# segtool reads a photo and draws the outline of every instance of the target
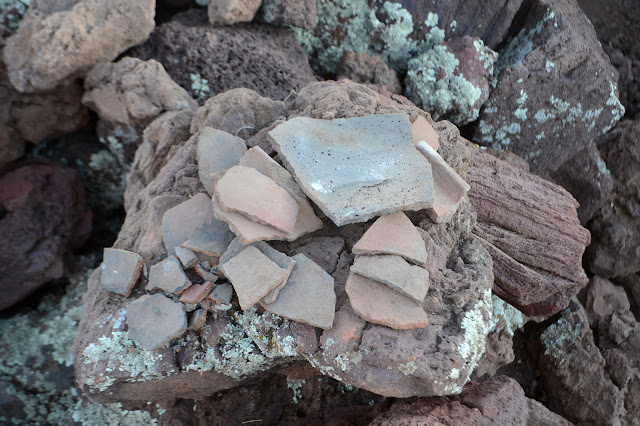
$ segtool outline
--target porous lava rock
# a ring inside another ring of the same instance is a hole
[[[114,63],[100,63],[93,67],[85,78],[85,93],[82,99],[83,104],[97,112],[102,122],[98,127],[98,133],[101,140],[126,165],[131,164],[135,151],[141,142],[143,129],[163,112],[197,108],[197,103],[188,92],[173,81],[166,72],[161,64],[154,60],[142,61],[137,58],[126,57]]]
[[[315,81],[315,77],[304,52],[292,34],[286,29],[263,25],[224,27],[213,27],[208,25],[205,15],[198,10],[194,10],[176,16],[173,20],[158,27],[144,44],[133,49],[130,54],[144,60],[154,59],[161,63],[173,80],[192,93],[198,93],[198,81],[207,80],[209,91],[205,94],[209,96],[224,92],[230,89],[242,87],[254,90],[261,95],[277,100],[285,99],[292,90],[298,91],[310,82]]]
[[[31,4],[20,24],[18,31],[7,40],[3,54],[10,81],[20,92],[29,92],[50,90],[61,84],[82,76],[97,63],[112,60],[125,50],[145,40],[154,28],[155,0],[128,1],[124,0],[107,1],[99,0],[34,0]]]
[[[640,161],[640,138],[637,134],[640,130],[640,121],[625,120],[609,133],[598,140],[598,146],[603,158],[613,177],[613,188],[607,201],[587,225],[591,231],[593,241],[585,253],[586,267],[589,271],[603,277],[623,277],[640,271],[640,191],[640,169],[638,165]]]
[[[345,51],[343,56],[337,68],[336,75],[337,80],[344,79],[348,79],[360,84],[372,84],[381,87],[386,87],[391,93],[400,94],[402,89],[401,84],[396,72],[388,67],[386,63],[378,56],[372,56],[365,53],[358,53],[351,51]]]
[[[440,395],[460,392],[484,351],[485,339],[492,323],[491,292],[493,281],[491,258],[471,232],[475,223],[475,214],[466,200],[449,223],[434,225],[425,212],[414,213],[414,221],[430,255],[426,267],[431,278],[431,286],[422,306],[431,320],[427,328],[404,331],[367,323],[352,312],[344,288],[353,256],[348,251],[361,237],[367,227],[362,223],[339,228],[326,219],[322,230],[293,242],[273,242],[274,249],[292,256],[301,253],[313,253],[312,244],[317,235],[320,246],[336,241],[337,253],[318,257],[318,263],[335,281],[337,310],[333,328],[324,331],[319,339],[313,327],[283,318],[256,307],[241,312],[234,296],[230,309],[209,317],[205,326],[183,341],[174,341],[174,346],[144,352],[132,342],[121,319],[126,308],[99,287],[99,270],[90,277],[84,313],[74,348],[78,385],[94,401],[152,401],[200,397],[256,379],[281,366],[309,362],[322,373],[380,394],[397,396]],[[137,252],[151,266],[167,255],[160,230],[161,219],[166,210],[205,190],[198,177],[195,140],[171,126],[165,137],[175,137],[164,152],[172,153],[151,159],[157,142],[146,140],[137,153],[131,173],[142,179],[127,189],[127,217],[114,247]],[[404,112],[414,119],[424,113],[400,96],[396,102],[391,96],[344,80],[338,83],[328,82],[309,85],[289,104],[286,116],[331,116],[338,118]],[[442,123],[433,125],[440,134],[441,154],[461,175],[465,174],[468,153],[462,139],[451,124]],[[184,113],[167,112],[150,125],[168,126],[165,116]]]
[[[86,208],[84,189],[77,173],[72,169],[61,164],[52,162],[34,163],[23,162],[10,164],[4,169],[0,178],[0,239],[3,243],[0,247],[0,274],[2,278],[0,286],[0,310],[5,309],[18,302],[49,281],[62,277],[65,272],[65,258],[72,249],[78,248],[86,241],[91,231],[91,212]]]
[[[572,157],[586,148],[595,138],[611,129],[624,114],[624,108],[618,98],[618,75],[599,43],[592,25],[574,0],[533,0],[526,3],[526,7],[514,23],[519,32],[506,41],[495,66],[497,82],[480,114],[480,121],[473,140],[498,149],[507,149],[525,158],[529,163],[533,172],[546,177],[557,170]]]
[[[468,195],[478,214],[478,223],[473,232],[492,255],[495,280],[494,292],[527,315],[548,315],[566,308],[570,300],[589,281],[582,267],[582,255],[590,240],[590,232],[581,226],[576,213],[577,203],[573,197],[561,187],[539,177],[514,168],[506,163],[477,149],[472,149],[471,161],[466,181],[472,186]]]

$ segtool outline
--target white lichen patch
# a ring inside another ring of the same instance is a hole
[[[564,362],[566,351],[571,349],[572,346],[578,345],[582,330],[582,323],[579,323],[574,326],[562,317],[555,323],[550,325],[542,334],[540,338],[545,348],[545,354],[554,358],[560,363]],[[565,313],[567,315],[568,309]]]
[[[210,90],[209,84],[208,80],[204,78],[199,74],[195,74],[191,73],[190,76],[191,82],[191,90],[193,95],[195,99],[199,101],[205,98],[209,94]]]
[[[493,321],[491,332],[495,331],[498,324],[501,319],[505,320],[506,325],[505,329],[509,335],[513,336],[515,331],[524,325],[524,316],[519,310],[495,295],[492,295]]]
[[[614,80],[609,82],[611,90],[610,95],[606,103],[606,105],[611,107],[612,118],[609,124],[602,130],[602,134],[607,133],[610,129],[614,127],[617,122],[624,116],[625,112],[625,107],[621,103],[617,95],[618,87]]]
[[[361,352],[348,351],[343,353],[342,353],[335,356],[334,361],[338,368],[344,372],[350,370],[351,367],[355,365],[356,366],[360,365],[363,356]]]
[[[399,364],[396,368],[399,372],[406,376],[409,376],[416,372],[418,368],[415,363],[414,361],[407,361],[409,362]]]
[[[287,387],[292,390],[293,394],[293,403],[297,404],[302,398],[302,394],[301,389],[306,380],[302,379],[292,379],[288,377],[287,378]]]
[[[102,404],[79,401],[73,412],[71,417],[74,421],[83,425],[126,426],[151,425],[157,425],[157,420],[151,414],[145,411],[137,410],[125,410],[120,403]]]
[[[545,64],[545,68],[546,72],[550,73],[552,69],[555,68],[555,63],[549,60],[547,60]]]

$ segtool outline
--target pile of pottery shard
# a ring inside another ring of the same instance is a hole
[[[426,210],[436,223],[447,222],[470,187],[438,156],[438,135],[424,118],[419,117],[412,125],[407,114],[386,114],[342,119],[326,120],[298,117],[279,124],[268,133],[268,139],[285,168],[257,146],[247,150],[244,140],[222,131],[204,128],[197,143],[198,175],[211,196],[201,193],[166,211],[162,219],[162,236],[168,256],[147,270],[142,257],[134,252],[105,248],[100,281],[103,288],[128,297],[137,281],[144,275],[146,293],[128,305],[126,314],[130,337],[144,349],[155,349],[182,335],[188,329],[197,330],[204,326],[208,314],[231,309],[234,291],[242,311],[259,305],[268,312],[318,328],[329,329],[333,327],[336,308],[334,278],[302,253],[290,257],[272,247],[267,241],[281,240],[292,241],[322,228],[324,216],[338,226],[367,221],[378,217],[351,250],[356,257],[345,286],[353,311],[366,321],[400,330],[426,327],[428,320],[422,305],[429,288],[429,272],[423,268],[428,256],[421,234],[403,211]]]

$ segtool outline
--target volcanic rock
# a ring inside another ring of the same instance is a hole
[[[101,0],[83,0],[70,2],[65,0],[47,1],[33,1],[19,26],[18,32],[7,40],[3,55],[11,83],[21,92],[46,91],[77,77],[81,77],[97,63],[111,61],[128,48],[146,40],[154,28],[155,0],[145,0],[133,2],[120,0],[106,2]]]
[[[70,168],[58,163],[46,162],[41,163],[15,163],[4,170],[4,174],[0,178],[0,234],[4,243],[0,246],[0,274],[2,281],[0,300],[0,310],[5,309],[18,302],[49,281],[60,278],[64,275],[64,258],[71,250],[78,248],[87,240],[91,231],[91,213],[85,205],[85,193],[78,174]]]
[[[541,178],[513,168],[506,163],[476,149],[471,149],[472,158],[466,181],[472,186],[468,196],[478,215],[478,223],[473,232],[492,256],[495,279],[494,292],[527,315],[548,315],[564,309],[571,298],[589,282],[582,267],[582,253],[590,241],[590,233],[580,226],[576,213],[577,203],[570,194],[560,187]]]
[[[416,228],[403,212],[382,216],[376,220],[362,237],[353,247],[353,253],[358,254],[380,254],[399,255],[412,262],[422,265],[426,263],[428,256],[424,242]]]
[[[246,310],[255,304],[269,292],[280,284],[289,277],[290,272],[280,267],[259,250],[255,247],[249,246],[242,251],[230,260],[221,265],[221,269],[232,284],[237,294],[242,309]]]
[[[402,90],[400,81],[395,71],[389,68],[379,56],[371,56],[364,53],[358,53],[351,51],[345,51],[340,63],[338,65],[336,75],[336,80],[344,79],[348,79],[358,83],[367,84],[372,84],[381,87],[385,87],[391,93],[400,94]]]
[[[305,118],[294,118],[278,126],[268,134],[271,142],[303,190],[334,223],[339,226],[351,223],[363,222],[378,215],[395,213],[401,210],[418,210],[431,207],[433,200],[433,182],[429,177],[431,169],[427,161],[412,149],[410,124],[407,116],[402,114],[390,114],[348,119],[337,119],[330,121]],[[300,138],[305,138],[306,144],[297,143]]]
[[[238,212],[256,222],[273,227],[285,233],[291,233],[295,226],[298,215],[298,204],[284,189],[272,180],[255,169],[242,166],[234,166],[215,182],[215,191],[217,199],[223,209],[228,212]]]
[[[186,315],[182,305],[172,301],[168,298],[160,294],[153,295],[145,295],[130,303],[127,307],[126,317],[129,328],[129,337],[146,350],[154,350],[166,344],[171,340],[180,336],[186,331],[187,327]]]
[[[213,25],[230,25],[243,22],[249,22],[253,20],[254,16],[260,7],[263,0],[208,0],[208,12],[209,22]]]
[[[112,292],[128,297],[131,293],[133,287],[140,276],[145,261],[137,254],[123,250],[108,248],[104,248],[103,259],[101,266],[101,277],[100,282],[103,288]]]
[[[228,133],[208,127],[204,127],[196,133],[193,137],[197,139],[197,156],[199,176],[202,183],[205,187],[210,195],[214,195],[214,185],[211,178],[211,174],[229,169],[237,165],[247,149],[243,140]]]
[[[183,202],[176,206],[171,208],[165,212],[162,218],[162,234],[166,250],[168,254],[175,255],[175,247],[179,246],[205,225],[211,222],[213,217],[211,202],[208,196],[203,193],[198,193],[188,200]]]
[[[133,49],[130,54],[144,60],[154,59],[161,63],[173,80],[189,91],[193,92],[191,75],[208,82],[211,96],[236,88],[245,88],[272,99],[279,100],[285,99],[292,90],[298,91],[307,84],[316,80],[305,53],[288,29],[262,25],[227,27],[213,27],[207,24],[206,16],[199,10],[195,9],[188,12],[178,15],[171,21],[160,26],[151,34],[147,42]],[[233,129],[219,128],[235,135],[239,128],[252,125],[250,116],[244,115],[243,108],[238,108],[232,118],[241,124]],[[237,104],[228,103],[225,107],[232,111]],[[251,60],[246,60],[248,56],[237,54],[245,51],[250,53]]]
[[[422,304],[429,287],[429,276],[428,271],[418,266],[413,266],[406,262],[402,257],[393,255],[373,255],[371,256],[358,256],[351,268],[351,272],[355,273],[361,276],[384,284],[401,294],[411,299],[418,305]]]
[[[316,327],[327,329],[331,328],[334,320],[336,299],[334,288],[334,279],[319,266],[302,254],[293,257],[295,265],[285,285],[279,293],[276,300],[269,304],[261,302],[262,306],[268,311],[281,316]]]
[[[160,289],[168,293],[180,294],[192,284],[182,269],[179,261],[175,256],[171,256],[151,267],[149,273],[149,281],[147,286],[147,290]]]
[[[307,28],[315,28],[317,24],[317,5],[315,0],[262,0],[262,6],[258,15],[260,20],[271,25],[279,26],[287,28],[291,26]]]

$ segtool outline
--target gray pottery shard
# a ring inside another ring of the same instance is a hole
[[[406,114],[387,114],[343,119],[323,120],[300,117],[289,120],[279,125],[267,134],[275,150],[281,155],[287,169],[291,172],[302,189],[337,226],[366,221],[376,216],[398,212],[402,210],[420,210],[432,207],[434,196],[431,166],[413,147],[411,124]]]

